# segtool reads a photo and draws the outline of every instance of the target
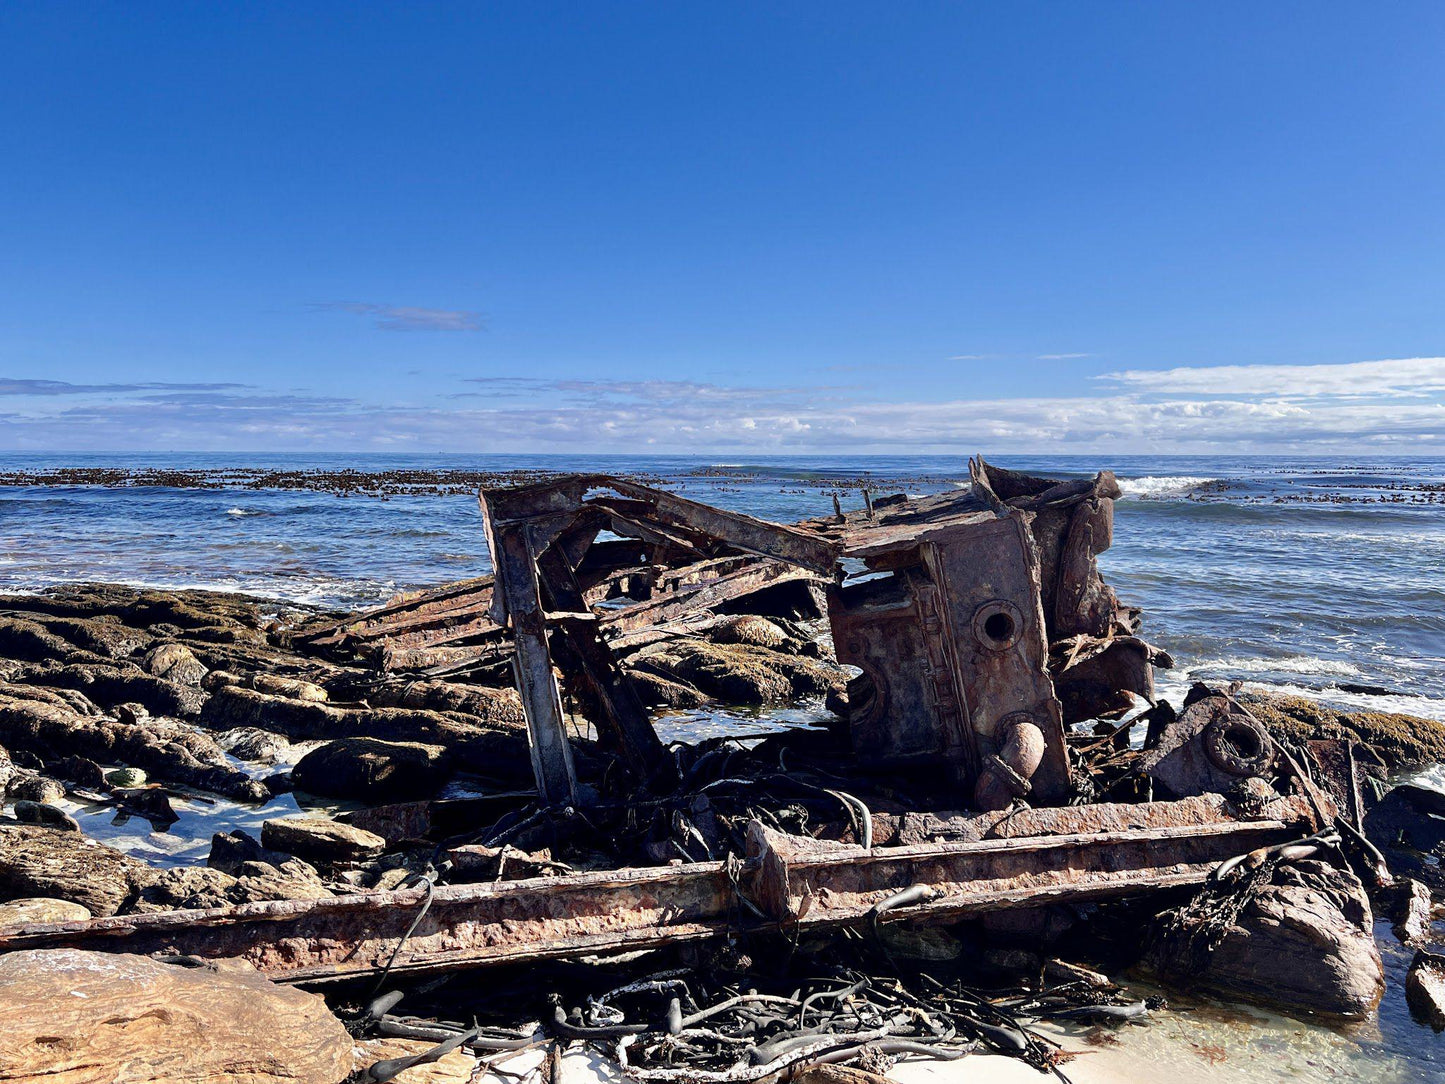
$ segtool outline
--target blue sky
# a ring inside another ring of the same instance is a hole
[[[1445,4],[818,3],[3,4],[0,17],[0,447],[11,450],[894,451],[1445,451]]]

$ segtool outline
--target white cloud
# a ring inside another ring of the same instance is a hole
[[[1333,396],[1366,397],[1422,397],[1445,391],[1445,357],[1432,357],[1331,364],[1276,364],[1187,367],[1159,370],[1128,370],[1103,374],[1095,378],[1137,391],[1179,395],[1214,395],[1234,397],[1269,396],[1299,399]]]
[[[1087,358],[1093,355],[1087,353],[1058,353],[1054,354],[1038,354],[1036,360],[1066,360]]]
[[[1142,372],[1109,374],[1117,390],[1093,395],[888,402],[850,387],[729,386],[693,381],[482,378],[465,397],[430,406],[385,405],[350,399],[257,391],[155,393],[148,388],[84,403],[72,397],[34,397],[29,411],[0,415],[0,445],[14,449],[358,450],[401,446],[449,451],[718,452],[1034,451],[1038,452],[1383,451],[1405,446],[1425,454],[1445,452],[1444,363],[1436,359],[1327,366],[1229,366],[1230,378],[1203,368],[1176,369],[1171,383]],[[1359,394],[1360,372],[1372,374],[1372,395]],[[1305,386],[1309,395],[1280,394]]]

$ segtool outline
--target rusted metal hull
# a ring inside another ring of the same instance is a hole
[[[1200,803],[1173,810],[1159,802],[1150,818],[1161,827],[925,844],[872,850],[781,836],[754,825],[746,871],[736,886],[722,862],[436,888],[426,914],[398,956],[395,971],[417,973],[651,948],[717,936],[738,928],[740,890],[770,921],[750,920],[751,928],[825,928],[859,920],[875,905],[903,888],[924,883],[935,890],[931,902],[889,912],[889,920],[942,921],[990,911],[1101,899],[1199,883],[1220,860],[1301,835],[1299,825],[1282,820],[1233,821]],[[365,976],[384,966],[426,899],[423,889],[398,892],[105,918],[87,922],[0,929],[0,951],[58,946],[133,953],[179,952],[208,958],[241,957],[279,981],[307,982]]]

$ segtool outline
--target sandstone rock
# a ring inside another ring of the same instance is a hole
[[[427,797],[438,792],[452,774],[445,760],[445,748],[435,745],[383,741],[369,738],[347,738],[327,743],[304,755],[291,771],[296,788],[315,794],[374,802],[386,802]]]
[[[306,702],[322,703],[329,700],[329,695],[324,688],[314,683],[300,679],[274,675],[262,672],[254,675],[251,681],[252,687],[260,692]]]
[[[1429,891],[1420,881],[1405,877],[1397,880],[1390,898],[1392,927],[1395,934],[1406,945],[1418,945],[1426,942],[1430,939],[1432,902]]]
[[[194,717],[199,714],[206,695],[198,688],[151,676],[132,664],[120,665],[74,664],[36,674],[32,680],[41,684],[82,691],[93,702],[105,708],[132,701],[139,702],[153,715],[172,717]]]
[[[84,1084],[160,1084],[164,1082],[225,1080],[231,1084],[338,1084],[352,1072],[353,1041],[319,995],[273,984],[257,973],[240,967],[181,967],[137,956],[63,949],[13,952],[0,958],[0,1073],[6,1080]]]
[[[394,707],[453,712],[474,717],[486,725],[519,727],[525,724],[520,698],[514,687],[496,688],[438,681],[408,681],[369,689],[365,694],[369,702],[379,707]]]
[[[151,675],[185,685],[200,686],[208,671],[189,648],[180,643],[168,642],[157,645],[148,652],[142,664]]]
[[[297,816],[268,821],[262,825],[261,844],[266,847],[324,863],[350,862],[382,854],[386,847],[386,841],[375,834],[320,816]]]
[[[8,926],[83,921],[92,918],[91,913],[85,906],[65,900],[43,897],[32,897],[12,900],[6,903],[0,903],[0,928]]]
[[[7,750],[0,746],[0,801],[3,801],[8,789],[9,785],[16,774],[17,770]]]
[[[49,803],[57,802],[65,798],[65,789],[58,781],[31,771],[19,770],[14,773],[5,796],[12,801],[23,801]]]
[[[789,635],[775,623],[767,618],[751,614],[742,614],[728,619],[711,631],[711,638],[719,643],[746,644],[775,649],[781,647],[789,641]]]
[[[226,732],[220,739],[221,746],[237,758],[247,762],[271,765],[283,759],[290,748],[290,744],[283,736],[253,727],[241,727]]]
[[[417,801],[382,805],[344,812],[338,815],[338,820],[381,836],[387,840],[389,846],[394,846],[408,840],[424,839],[432,828],[430,802]]]
[[[201,687],[208,692],[212,692],[221,687],[242,684],[244,680],[238,675],[226,670],[211,670],[202,678]]]
[[[125,909],[127,913],[143,913],[179,909],[194,909],[224,906],[241,901],[235,893],[237,879],[217,869],[206,867],[185,867],[161,870],[153,882],[140,890],[138,897]]]
[[[86,618],[48,617],[35,619],[51,632],[62,637],[79,649],[115,660],[128,658],[147,646],[152,638],[148,633],[129,627],[109,614]]]
[[[683,709],[701,706],[707,702],[707,697],[695,687],[643,670],[624,668],[625,673],[641,701],[649,707]]]
[[[1445,958],[1422,950],[1416,953],[1406,977],[1405,987],[1407,1003],[1413,1015],[1438,1031],[1445,1030]]]
[[[1166,977],[1184,978],[1224,993],[1338,1017],[1361,1017],[1373,1011],[1385,989],[1382,961],[1373,938],[1371,907],[1362,885],[1352,872],[1312,859],[1276,868],[1272,881],[1252,895],[1237,919],[1201,961],[1177,950],[1179,942],[1157,954],[1155,962]]]
[[[243,864],[251,862],[266,863],[274,868],[288,861],[306,865],[283,851],[268,849],[246,831],[238,829],[231,832],[217,833],[213,837],[207,865],[240,877]],[[313,878],[319,882],[319,876],[313,868],[306,866]]]
[[[10,748],[28,748],[44,757],[53,749],[61,749],[105,763],[123,763],[144,769],[156,777],[190,785],[244,801],[263,801],[269,796],[263,786],[226,762],[224,754],[211,738],[182,723],[155,718],[131,723],[83,715],[66,706],[0,694],[0,739]]]
[[[150,883],[157,873],[144,863],[78,834],[35,825],[0,825],[0,900],[40,896],[58,898],[83,905],[95,916],[113,915],[132,892]]]
[[[449,1052],[437,1061],[413,1066],[391,1078],[394,1084],[471,1084],[478,1066],[478,1059],[464,1050],[458,1049]],[[431,1042],[387,1037],[359,1041],[355,1050],[354,1072],[360,1073],[378,1062],[423,1056],[437,1044]]]
[[[65,811],[54,805],[48,803],[19,800],[14,803],[14,814],[17,820],[25,824],[43,825],[62,831],[79,833],[81,829],[79,823]]]
[[[244,875],[238,878],[236,889],[239,902],[258,902],[262,901],[320,899],[332,897],[334,893],[321,883],[314,870],[297,860],[293,859],[275,867],[265,863],[245,863],[242,868]],[[303,875],[302,870],[310,871],[311,877]]]

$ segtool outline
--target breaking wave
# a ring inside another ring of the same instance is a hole
[[[264,515],[267,513],[257,510],[249,510],[236,507],[232,507],[226,511],[225,515],[236,517],[243,517]]]
[[[1154,500],[1184,497],[1199,487],[1218,480],[1214,478],[1182,475],[1177,476],[1162,475],[1118,479],[1118,484],[1124,497],[1129,498]]]

